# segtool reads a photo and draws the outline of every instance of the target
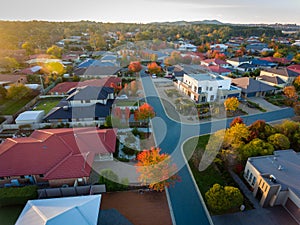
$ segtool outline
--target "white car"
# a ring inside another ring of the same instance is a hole
[[[128,99],[128,96],[126,95],[119,95],[121,96],[117,96],[116,99]]]
[[[152,78],[157,78],[156,74],[152,74]]]

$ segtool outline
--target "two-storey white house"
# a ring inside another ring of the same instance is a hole
[[[183,93],[187,95],[193,100],[197,102],[207,102],[220,101],[224,100],[229,97],[240,97],[241,89],[231,86],[231,79],[225,79],[220,76],[209,73],[199,73],[197,74],[184,74],[182,81],[178,81],[178,89],[182,91]]]

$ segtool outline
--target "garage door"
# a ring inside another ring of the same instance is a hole
[[[290,214],[292,214],[295,219],[299,222],[300,222],[300,208],[298,208],[296,204],[289,198],[288,199],[285,206],[287,210],[288,210]]]

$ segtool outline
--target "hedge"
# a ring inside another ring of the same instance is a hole
[[[26,204],[28,200],[35,199],[38,197],[37,190],[37,186],[27,186],[23,187],[19,187],[5,188],[1,188],[0,191],[0,207],[11,205],[24,205]]]

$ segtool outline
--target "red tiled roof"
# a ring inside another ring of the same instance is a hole
[[[8,74],[0,74],[0,82],[4,82],[17,83],[17,82],[20,83],[25,83],[27,82],[27,78],[26,75],[20,75],[10,74],[12,75]]]
[[[60,83],[55,86],[55,87],[50,90],[50,93],[56,93],[56,92],[60,94],[65,93],[66,93],[72,88],[76,87],[78,84],[78,82],[62,82],[64,83]]]
[[[294,65],[291,65],[286,68],[288,69],[295,72],[300,74],[300,65],[298,64]]]
[[[118,86],[121,82],[122,81],[121,78],[115,77],[108,77],[106,78],[96,79],[81,81],[83,82],[66,82],[57,84],[55,87],[50,90],[50,93],[54,93],[56,92],[60,94],[62,93],[66,93],[71,89],[77,87],[92,86],[103,87],[111,87],[112,82],[113,83]]]
[[[219,74],[224,73],[229,73],[232,71],[230,70],[225,68],[218,65],[216,66],[208,66],[208,69],[212,70],[211,71]]]
[[[44,174],[44,178],[47,180],[53,179],[72,178],[88,176],[91,170],[91,165],[93,161],[95,154],[101,154],[112,153],[115,151],[116,141],[116,131],[113,129],[109,129],[103,130],[95,128],[66,128],[64,129],[54,129],[36,130],[29,138],[17,138],[13,139],[9,138],[3,143],[0,146],[0,177],[9,176],[32,175]]]
[[[228,64],[226,61],[218,59],[207,59],[205,60],[204,61],[204,62],[210,64],[211,63],[215,63],[217,65],[223,65]]]
[[[260,58],[260,60],[263,60],[276,63],[288,64],[292,62],[291,61],[285,58],[281,58],[269,57],[263,57],[265,58]]]

